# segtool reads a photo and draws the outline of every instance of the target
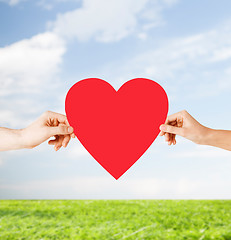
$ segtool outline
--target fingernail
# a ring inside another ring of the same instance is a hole
[[[73,128],[72,127],[68,127],[68,132],[71,133],[73,132]]]
[[[65,147],[66,147],[66,143],[63,143],[62,146]]]
[[[160,130],[164,131],[165,130],[165,126],[163,125],[161,125],[160,128]]]

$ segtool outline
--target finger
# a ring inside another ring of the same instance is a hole
[[[57,147],[60,140],[60,138],[57,134],[55,137],[55,139],[49,140],[48,143],[50,145],[54,145],[54,150],[57,151],[56,147]]]
[[[169,142],[170,140],[170,145],[171,145],[173,140],[172,135],[171,133],[170,135],[170,139]]]
[[[53,139],[55,140],[49,140],[48,143],[50,145],[55,145],[60,141],[57,139]]]
[[[175,141],[175,136],[177,135],[173,134],[172,135],[172,140],[171,138],[172,142],[173,146]]]
[[[164,131],[160,131],[160,134],[158,135],[162,136],[166,133],[162,132]]]
[[[165,124],[169,122],[171,122],[176,121],[177,123],[178,118],[182,118],[182,111],[180,112],[178,112],[168,116],[165,122]]]
[[[170,139],[170,134],[169,133],[165,133],[165,140],[167,143]]]
[[[56,140],[49,140],[48,143],[50,145],[54,145],[55,144],[54,141]]]
[[[170,134],[170,142],[171,144],[169,145],[172,145],[174,141],[174,134]]]
[[[171,133],[170,136],[170,145],[174,144],[173,143],[174,137],[176,135]],[[168,124],[172,126],[177,126],[177,122],[175,121],[173,121]]]
[[[177,121],[175,121],[175,120],[170,122],[169,119],[166,119],[164,126],[165,125],[167,124],[168,125],[174,126],[177,126]],[[161,130],[161,131],[160,132],[160,136],[162,136],[166,134],[166,132],[165,132]],[[168,133],[166,138],[168,142],[168,138],[170,141],[172,138],[172,136],[169,136]],[[160,129],[161,129],[161,125],[160,124]]]
[[[176,145],[176,139],[174,139],[173,145]]]
[[[175,141],[176,136],[177,135],[173,134],[172,144],[175,145],[175,143],[176,139]]]
[[[69,134],[68,135],[73,133],[73,128],[69,126],[67,126],[63,124],[59,124],[59,126],[55,127],[48,127],[49,129],[50,136],[57,135],[65,135]]]
[[[52,139],[48,141],[48,144],[51,145],[55,145],[56,141],[57,143],[59,138],[57,135],[53,137],[55,137],[55,139]]]
[[[75,134],[73,132],[71,135],[72,138],[75,138]]]
[[[70,135],[65,135],[62,143],[62,146],[65,147],[67,146],[71,138]]]
[[[57,119],[59,123],[64,123],[69,126],[69,124],[66,116],[62,114],[50,111],[46,111],[44,114],[45,118],[50,118]]]
[[[167,142],[169,146],[170,144],[171,146],[171,135],[169,133],[169,138]]]
[[[163,123],[160,127],[161,130],[167,133],[170,133],[182,136],[183,135],[183,131],[182,128],[180,128],[173,126],[164,124]]]
[[[53,126],[58,126],[59,124],[58,120],[55,118],[54,121]]]
[[[172,143],[172,134],[169,134],[169,139],[168,144],[171,145]]]
[[[164,124],[169,124],[170,122],[175,125],[177,122],[177,118],[172,118],[172,115],[171,115],[167,116],[167,117]],[[173,115],[174,115],[174,114],[173,113]]]
[[[58,151],[62,146],[62,144],[64,137],[65,136],[61,135],[60,134],[58,142],[55,144],[55,150]]]
[[[167,132],[161,131],[160,134],[160,136],[164,136],[166,133]]]

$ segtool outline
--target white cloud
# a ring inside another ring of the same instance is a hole
[[[212,55],[211,61],[214,62],[223,61],[231,58],[231,46],[227,47],[222,47],[219,49],[215,49],[214,53],[213,51],[213,57]]]
[[[118,41],[133,33],[143,40],[147,37],[146,33],[149,29],[163,24],[164,22],[162,15],[163,10],[177,3],[180,0],[153,0],[155,1],[147,0],[109,0],[111,1],[103,0],[53,0],[49,1],[45,0],[38,0],[37,4],[48,10],[52,9],[55,4],[71,2],[82,2],[82,7],[76,9],[62,14],[58,15],[56,20],[48,23],[50,30],[65,38],[69,39],[76,38],[81,41],[92,39],[102,42]],[[16,5],[21,2],[26,0],[0,0],[7,3],[12,6]]]
[[[0,96],[8,95],[19,91],[20,93],[25,92],[32,92],[37,91],[36,87],[43,85],[49,79],[55,75],[58,71],[58,67],[62,60],[62,56],[65,51],[65,46],[62,40],[56,35],[53,33],[48,32],[36,35],[30,39],[25,39],[0,49],[0,83],[1,87],[0,92]]]
[[[17,125],[21,117],[19,111],[23,110],[31,113],[35,113],[37,108],[42,108],[41,100],[36,102],[36,94],[43,94],[43,98],[49,94],[48,91],[49,87],[54,85],[54,79],[57,75],[60,65],[62,61],[62,57],[66,50],[65,44],[56,34],[49,32],[44,32],[46,33],[39,34],[29,39],[25,39],[0,49],[0,84],[1,86],[0,91],[1,101],[0,99],[1,107],[1,124],[5,124],[5,122],[15,122],[15,125],[9,125],[12,127]]]
[[[75,10],[62,14],[58,15],[57,20],[54,22],[49,24],[51,29],[53,29],[58,34],[66,38],[76,38],[81,41],[84,41],[93,38],[98,41],[105,42],[117,41],[122,39],[132,33],[145,31],[141,28],[151,24],[153,27],[162,23],[161,11],[166,7],[169,7],[173,1],[154,0],[156,1],[144,0],[135,1],[133,0],[113,0],[109,1],[105,0],[83,0],[83,6]],[[142,25],[139,20],[142,20]]]
[[[163,47],[161,47],[157,50],[150,51],[149,53],[145,53],[140,56],[134,60],[138,64],[144,62],[141,67],[148,62],[148,66],[144,68],[144,72],[149,75],[153,75],[157,76],[161,78],[172,78],[179,74],[179,71],[186,72],[191,72],[195,70],[195,68],[198,69],[201,64],[205,65],[209,65],[211,61],[218,61],[227,60],[231,58],[230,52],[231,42],[230,38],[231,36],[230,31],[225,31],[221,30],[213,31],[185,38],[181,38],[166,42]],[[224,49],[223,45],[227,45],[230,46]]]
[[[151,79],[155,79],[165,87],[166,87],[170,95],[171,95],[176,99],[178,94],[180,96],[184,95],[187,98],[196,98],[212,96],[216,96],[231,89],[231,73],[230,68],[227,68],[227,63],[231,63],[231,22],[229,20],[216,28],[206,32],[193,35],[186,37],[182,37],[166,40],[154,47],[141,54],[135,55],[132,59],[131,57],[123,62],[119,61],[117,66],[113,62],[113,66],[109,64],[102,69],[102,74],[111,76],[115,79],[120,81],[121,84],[135,76],[144,76]],[[112,69],[116,69],[116,72],[112,73]]]

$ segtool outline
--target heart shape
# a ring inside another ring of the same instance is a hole
[[[163,88],[157,83],[149,79],[139,78],[133,79],[122,85],[117,92],[109,83],[101,79],[94,78],[90,78],[79,81],[71,87],[66,96],[65,107],[67,118],[70,124],[74,129],[74,133],[82,144],[95,160],[116,179],[123,175],[144,153],[148,149],[160,132],[159,126],[165,122],[168,110],[168,98]]]

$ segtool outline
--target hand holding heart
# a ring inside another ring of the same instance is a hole
[[[178,135],[186,138],[198,144],[206,144],[206,140],[205,136],[207,136],[210,129],[202,125],[197,121],[185,110],[182,111],[174,114],[173,114],[167,117],[165,124],[161,125],[160,128],[161,131],[160,136],[161,136],[165,135],[165,139],[168,144],[171,145],[171,144],[175,145],[176,143],[176,135]]]
[[[27,127],[23,129],[12,129],[0,127],[0,138],[5,140],[0,142],[0,151],[14,150],[18,149],[27,148],[33,148],[39,145],[51,137],[55,137],[55,139],[49,141],[49,144],[54,145],[54,148],[57,152],[62,146],[66,147],[69,142],[71,137],[75,137],[73,132],[73,128],[69,124],[67,120],[66,116],[58,113],[48,111],[43,113],[39,118]]]
[[[169,145],[176,145],[176,135],[184,137],[198,144],[209,145],[222,148],[231,151],[231,131],[225,130],[216,130],[203,126],[197,121],[185,110],[167,117],[168,107],[168,101],[167,96],[163,88],[154,81],[146,79],[134,79],[127,82],[117,91],[108,83],[100,79],[85,79],[75,84],[68,92],[65,105],[67,116],[57,113],[48,111],[43,114],[35,121],[30,125],[24,129],[18,130],[0,127],[0,138],[4,140],[0,144],[0,151],[12,150],[24,148],[32,148],[37,146],[51,137],[56,137],[48,142],[56,151],[63,147],[67,146],[71,138],[76,136],[82,144],[98,163],[102,166],[113,176],[117,179],[122,175],[140,158],[153,142],[160,132],[160,136],[164,136]]]
[[[49,111],[44,112],[39,118],[26,128],[22,130],[23,141],[25,148],[32,148],[37,146],[51,137],[52,137],[56,138],[47,142],[51,145],[54,145],[54,149],[57,151],[58,150],[62,147],[66,147],[68,144],[72,136],[74,138],[75,136],[73,132],[73,128],[71,127],[70,126],[65,115],[64,115]]]

